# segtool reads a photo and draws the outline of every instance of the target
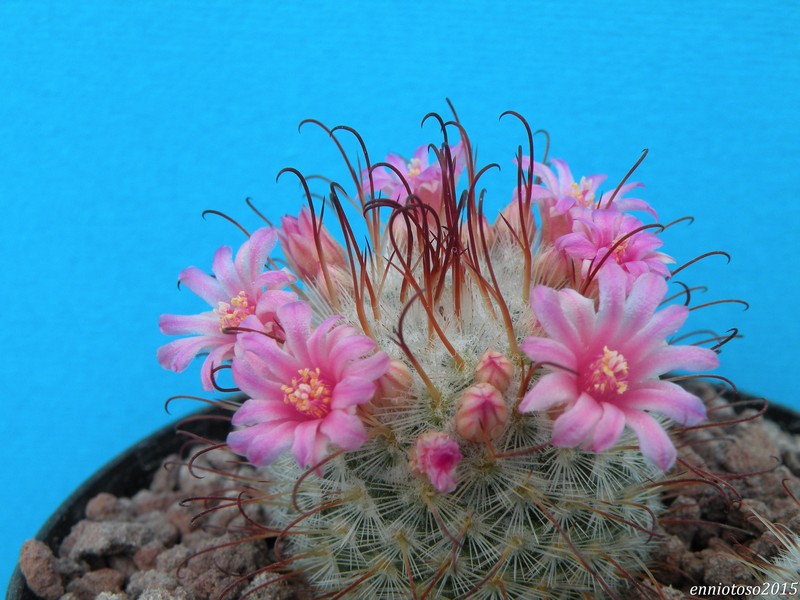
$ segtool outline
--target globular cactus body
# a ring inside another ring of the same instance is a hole
[[[274,569],[301,575],[317,595],[365,599],[482,598],[597,598],[614,595],[646,562],[661,509],[657,484],[675,461],[675,449],[665,429],[670,421],[694,425],[706,416],[701,400],[659,377],[671,369],[703,369],[716,367],[716,355],[711,349],[669,344],[689,312],[680,302],[663,308],[671,259],[657,250],[662,241],[627,210],[654,212],[645,201],[627,196],[638,184],[626,184],[600,195],[601,175],[575,181],[565,162],[553,160],[554,168],[519,155],[512,199],[492,225],[485,219],[477,169],[463,127],[456,125],[462,141],[433,150],[421,147],[408,162],[394,155],[359,174],[351,167],[355,192],[351,197],[366,222],[368,247],[360,249],[346,214],[343,186],[330,185],[326,211],[336,214],[345,242],[341,247],[322,223],[303,177],[310,209],[283,220],[281,232],[262,233],[229,264],[215,259],[216,284],[190,272],[192,288],[256,306],[232,327],[220,318],[218,331],[187,327],[181,317],[164,316],[167,332],[203,335],[170,343],[159,355],[166,367],[184,368],[186,354],[208,352],[231,362],[234,381],[249,398],[235,414],[228,445],[264,470],[264,493],[255,500],[268,506],[279,561]],[[291,273],[279,270],[271,259],[257,295],[242,283],[280,238]]]

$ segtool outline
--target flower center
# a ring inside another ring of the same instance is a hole
[[[618,264],[622,264],[624,262],[625,256],[630,239],[629,237],[620,243],[618,239],[612,244],[613,249],[612,257]]]
[[[422,169],[421,160],[417,158],[413,158],[407,165],[407,175],[409,178],[413,178],[419,175]]]
[[[572,182],[569,195],[575,199],[579,205],[586,208],[590,208],[594,205],[595,199],[595,193],[591,189],[590,184],[585,177],[582,177],[579,183]]]
[[[221,333],[228,328],[237,327],[246,317],[255,313],[255,306],[250,304],[247,294],[241,290],[237,295],[230,300],[230,303],[223,302],[219,302],[217,308],[213,310],[219,317]]]
[[[299,377],[293,378],[290,386],[282,384],[281,391],[285,394],[284,399],[285,404],[292,404],[298,411],[315,418],[321,418],[329,413],[332,396],[331,387],[320,378],[320,368],[313,369],[305,368],[298,371]]]
[[[601,395],[609,393],[623,394],[628,388],[627,376],[628,372],[628,363],[622,354],[605,346],[603,350],[603,354],[590,364],[587,380],[587,386],[589,390]]]

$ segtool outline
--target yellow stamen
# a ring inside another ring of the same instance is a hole
[[[246,292],[241,291],[229,301],[231,303],[219,302],[217,308],[213,310],[219,316],[220,326],[220,331],[224,332],[225,329],[237,327],[246,317],[255,313],[255,306],[250,304]]]
[[[573,182],[570,187],[569,195],[575,199],[579,205],[586,208],[590,208],[594,205],[595,199],[595,193],[590,188],[590,184],[585,177],[582,177],[579,183]]]
[[[329,385],[321,380],[319,368],[313,369],[305,368],[298,371],[299,377],[293,378],[290,386],[282,385],[281,390],[285,395],[284,400],[285,404],[291,404],[299,411],[315,418],[322,418],[330,412],[330,406],[332,398],[332,391]]]
[[[422,169],[421,161],[417,158],[413,158],[407,165],[407,174],[408,178],[412,178],[418,176]]]
[[[614,350],[610,350],[608,346],[604,346],[603,355],[594,361],[590,366],[589,386],[596,392],[603,394],[610,392],[614,392],[617,394],[622,394],[628,390],[628,383],[626,379],[628,372],[628,364],[623,355]]]

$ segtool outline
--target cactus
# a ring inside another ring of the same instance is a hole
[[[706,418],[702,402],[662,376],[669,371],[715,368],[722,336],[712,348],[669,343],[688,315],[689,292],[666,299],[671,257],[659,252],[661,224],[645,224],[629,212],[656,213],[644,200],[629,196],[640,184],[623,182],[601,194],[602,175],[574,179],[565,161],[533,158],[533,135],[524,119],[510,112],[526,126],[529,155],[517,154],[508,204],[491,225],[484,214],[480,180],[488,168],[476,166],[470,140],[459,122],[440,122],[445,141],[439,147],[421,146],[409,161],[391,154],[384,163],[371,164],[361,138],[350,128],[325,129],[341,150],[341,138],[352,134],[362,147],[361,173],[343,150],[353,189],[330,183],[322,208],[297,170],[309,207],[253,234],[236,254],[223,246],[214,258],[214,278],[190,267],[180,279],[214,308],[197,316],[163,315],[160,323],[165,334],[190,335],[161,347],[158,358],[165,367],[182,371],[194,356],[204,354],[203,383],[211,388],[219,369],[228,369],[247,398],[236,410],[227,446],[261,468],[264,484],[237,505],[259,502],[269,508],[271,522],[261,525],[261,535],[275,538],[276,564],[264,567],[278,580],[298,574],[319,596],[373,599],[442,598],[613,598],[634,574],[644,571],[661,507],[658,488],[676,459],[669,431],[674,422],[692,426]],[[368,243],[360,244],[350,204],[363,219]],[[279,242],[288,268],[269,256]],[[341,244],[329,230],[331,223],[341,232]],[[461,139],[452,146],[447,137],[456,131]]]

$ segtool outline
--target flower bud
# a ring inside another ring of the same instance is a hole
[[[530,208],[526,208],[519,200],[514,199],[502,210],[496,219],[492,227],[496,239],[505,241],[509,243],[519,243],[526,240],[530,244],[535,237],[536,231],[536,227],[534,215]]]
[[[472,232],[468,223],[464,223],[461,228],[460,234],[462,244],[465,248],[469,248],[471,243],[470,236],[474,237],[475,245],[479,253],[483,251],[484,239],[487,248],[491,248],[494,242],[495,236],[494,228],[490,226],[485,217],[481,216],[478,224],[472,223]]]
[[[474,442],[480,442],[488,438],[493,440],[501,434],[508,420],[508,409],[500,391],[489,383],[479,383],[467,389],[460,398],[455,417],[455,427],[460,436],[467,440]]]
[[[480,358],[476,367],[475,381],[479,383],[485,383],[490,384],[502,393],[507,391],[514,373],[514,366],[510,359],[501,353],[493,349],[488,349]]]
[[[396,359],[391,359],[387,371],[381,378],[377,380],[377,390],[373,402],[376,406],[387,406],[400,403],[405,398],[413,383],[413,377],[411,372],[403,361]]]
[[[411,469],[413,474],[427,477],[435,489],[441,493],[448,493],[454,490],[457,485],[455,475],[457,467],[463,457],[456,441],[444,433],[432,430],[420,435],[416,440],[409,456]]]
[[[284,255],[291,269],[301,278],[309,282],[321,276],[321,262],[316,240],[319,237],[319,248],[328,268],[337,267],[344,270],[348,269],[345,252],[341,245],[335,240],[324,226],[317,219],[316,230],[311,212],[304,206],[298,217],[286,216],[282,218],[278,235]]]

